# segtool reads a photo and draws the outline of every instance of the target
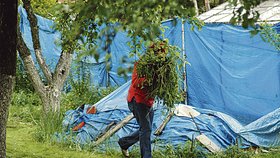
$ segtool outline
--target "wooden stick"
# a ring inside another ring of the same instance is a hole
[[[116,123],[117,122],[113,121],[108,125],[107,125],[105,129],[95,138],[95,141],[99,139],[100,138],[112,128]]]
[[[94,146],[97,146],[98,145],[111,136],[116,132],[130,121],[134,117],[132,113],[127,116],[113,128],[107,132],[105,134],[95,141]]]
[[[205,135],[202,133],[198,125],[195,121],[194,118],[190,112],[190,115],[197,129],[200,134],[200,135],[195,138],[197,140],[203,144],[209,151],[214,153],[215,152],[221,151],[221,149],[213,142]]]
[[[198,136],[197,135],[196,140],[197,140],[203,144],[209,151],[214,153],[217,152],[221,151],[221,149],[213,142],[206,136],[207,135],[202,134]]]
[[[165,119],[162,123],[156,130],[154,133],[154,135],[158,136],[161,135],[163,130],[167,124],[170,120],[173,115],[174,115],[174,111],[170,111],[166,118]]]
[[[189,113],[192,119],[192,120],[194,123],[199,133],[202,134],[202,133],[200,129],[194,119],[194,118],[191,113]]]

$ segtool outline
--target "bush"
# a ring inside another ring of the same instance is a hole
[[[15,121],[19,121],[27,123],[32,123],[37,124],[38,122],[42,111],[40,110],[42,109],[41,105],[42,105],[41,101],[39,97],[36,93],[27,92],[22,90],[17,92],[15,91],[12,96],[11,107],[10,105],[9,115],[10,117],[9,118],[14,120]]]
[[[55,132],[61,132],[62,128],[62,122],[64,115],[65,111],[69,109],[75,109],[82,104],[86,103],[89,104],[93,104],[110,93],[115,89],[114,87],[106,88],[98,88],[91,85],[88,75],[81,75],[81,77],[78,76],[79,80],[74,80],[72,76],[70,79],[70,84],[72,88],[70,92],[63,94],[61,100],[61,109],[60,113],[52,113],[44,114],[42,107],[42,103],[40,97],[35,93],[31,83],[27,76],[26,72],[24,70],[23,66],[18,59],[18,67],[17,71],[16,80],[15,90],[13,94],[10,110],[10,121],[18,122],[31,123],[35,125],[37,129],[35,131],[34,136],[37,141],[43,142],[48,140],[50,141],[53,136]],[[87,72],[83,74],[88,74]]]
[[[104,97],[109,94],[117,88],[115,87],[100,88],[93,86],[90,80],[90,73],[87,67],[82,64],[82,65],[77,67],[74,74],[70,74],[68,82],[69,83],[69,87],[71,87],[69,92],[64,94],[63,95],[62,99],[61,104],[66,109],[75,109],[81,105],[84,104],[94,104]]]
[[[24,68],[24,66],[21,60],[18,57],[17,62],[16,76],[15,91],[18,92],[22,91],[29,92],[34,92],[34,89],[31,82],[28,77],[26,72]]]
[[[80,91],[74,90],[73,90],[63,95],[61,105],[67,109],[75,109],[81,105],[84,104],[94,104],[104,97],[111,93],[112,91],[116,89],[115,87],[111,87],[106,89],[100,89],[93,87],[89,87],[82,93],[78,92]]]

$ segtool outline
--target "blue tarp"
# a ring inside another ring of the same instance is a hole
[[[244,147],[251,145],[257,145],[267,147],[280,145],[280,139],[279,135],[280,129],[280,52],[268,43],[264,43],[258,34],[252,38],[249,31],[238,26],[234,26],[227,24],[206,24],[201,31],[195,30],[190,32],[190,25],[185,22],[184,27],[185,50],[187,54],[187,58],[190,63],[187,67],[188,103],[202,114],[195,118],[201,131],[220,147],[225,148],[229,145],[235,144],[238,138]],[[64,121],[65,127],[72,127],[81,121],[85,121],[85,126],[77,132],[76,141],[82,144],[90,142],[112,121],[119,121],[125,117],[129,112],[127,107],[126,98],[127,92],[130,82],[119,76],[116,73],[119,66],[127,67],[130,65],[122,65],[121,60],[122,56],[128,56],[130,49],[126,44],[130,39],[122,32],[118,32],[109,49],[112,57],[111,62],[112,62],[111,69],[108,73],[105,68],[104,55],[100,58],[99,64],[92,58],[88,57],[83,63],[90,72],[92,82],[103,86],[107,85],[109,78],[112,85],[124,85],[100,101],[96,104],[98,113],[91,115],[80,109],[68,111]],[[153,136],[154,145],[159,145],[169,143],[175,145],[182,144],[186,141],[199,134],[191,118],[174,116],[168,124],[163,133],[158,137]],[[60,33],[50,28],[55,24],[53,22],[38,16],[40,32],[40,39],[44,55],[50,65],[56,62],[59,56],[61,48],[53,43],[60,38]],[[171,21],[166,21],[161,24],[166,27],[165,35],[169,40],[171,44],[182,47],[182,26],[180,20],[174,27]],[[29,24],[24,11],[20,6],[19,11],[21,17],[20,25],[24,40],[32,51],[32,44]],[[153,125],[153,131],[160,125],[166,114],[166,109],[164,109],[161,102],[155,103],[155,119]],[[124,136],[138,127],[134,119],[116,133],[111,139],[112,144],[116,146],[116,141],[118,137]],[[278,32],[280,29],[280,24],[274,26]],[[136,56],[129,61],[137,60]],[[103,54],[107,53],[99,52]]]
[[[280,145],[280,140],[279,136],[280,128],[280,108],[247,125],[244,125],[229,115],[219,112],[211,110],[199,108],[194,109],[202,114],[194,118],[195,122],[190,117],[174,116],[172,118],[163,131],[162,135],[158,136],[152,136],[153,144],[154,146],[159,147],[169,144],[176,145],[184,144],[188,140],[199,135],[201,130],[201,132],[208,137],[221,148],[225,149],[230,145],[234,145],[238,141],[242,147],[257,146],[268,147]],[[119,122],[130,113],[127,107],[126,99],[127,93],[130,83],[129,81],[112,93],[98,102],[96,105],[98,113],[96,114],[87,114],[85,110],[78,109],[68,111],[63,123],[64,127],[69,131],[76,125],[82,121],[86,121],[86,125],[77,132],[76,142],[82,144],[90,143],[105,129],[107,125],[114,121]],[[111,145],[111,147],[117,146],[116,142],[118,138],[128,135],[129,133],[138,128],[135,118],[122,128],[112,137],[107,145]],[[153,125],[153,132],[157,129],[165,118],[167,114],[167,109],[164,108],[161,101],[156,101],[154,105],[155,115]],[[197,124],[200,130],[197,129],[195,123]]]
[[[192,65],[187,67],[188,81],[189,104],[197,107],[209,109],[226,113],[240,121],[245,125],[280,107],[280,52],[268,43],[264,42],[259,35],[251,37],[249,30],[237,26],[233,26],[226,24],[207,24],[202,31],[196,30],[185,34],[186,43],[186,49],[189,61]],[[190,26],[186,24],[186,30],[189,30]]]

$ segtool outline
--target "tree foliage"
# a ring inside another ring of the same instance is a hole
[[[118,31],[125,31],[132,40],[130,44],[135,54],[139,55],[138,52],[141,52],[143,47],[161,35],[163,31],[161,24],[163,20],[174,19],[174,25],[178,18],[188,19],[190,23],[197,24],[197,20],[195,17],[195,11],[193,7],[193,0],[178,0],[174,1],[158,0],[127,1],[123,0],[114,1],[108,0],[101,0],[97,1],[93,0],[78,0],[73,3],[62,5],[58,10],[63,12],[58,12],[59,18],[56,19],[57,23],[57,27],[62,33],[62,46],[64,50],[78,50],[90,50],[87,55],[93,55],[98,62],[99,55],[97,51],[97,47],[101,47],[106,51],[108,51],[108,46],[112,41]],[[178,100],[178,87],[172,88],[173,93],[160,90],[160,97],[165,98],[167,104],[172,106],[175,100]],[[172,61],[168,64],[163,69],[171,65],[173,67],[168,71],[172,71],[171,76],[164,76],[165,74],[159,77],[173,77],[170,83],[178,85],[178,76],[176,73],[176,63],[175,65],[172,55]],[[106,42],[102,44],[98,43],[99,39]],[[106,56],[105,62],[110,59],[110,56]],[[169,49],[174,48],[171,46],[167,46]]]
[[[58,28],[62,31],[63,37],[63,46],[66,50],[70,47],[78,48],[77,41],[79,39],[86,43],[94,43],[88,47],[94,46],[96,43],[96,39],[105,35],[108,37],[106,41],[110,42],[118,30],[127,31],[130,37],[134,38],[136,37],[140,37],[144,39],[144,41],[153,39],[159,36],[161,32],[160,27],[162,21],[171,18],[180,17],[187,18],[195,16],[192,0],[178,0],[174,1],[156,0],[150,1],[152,0],[131,1],[121,0],[116,1],[106,0],[101,0],[97,1],[93,0],[78,0],[74,3],[68,4],[62,7],[63,14],[57,19],[58,23]],[[104,26],[110,26],[108,27],[102,27]]]
[[[34,8],[34,12],[37,14],[46,18],[50,18],[50,19],[54,18],[54,14],[53,14],[55,6],[60,5],[57,2],[57,0],[32,0],[31,3],[32,7]]]
[[[262,24],[261,24],[260,28],[259,32],[260,30],[260,35],[264,41],[269,43],[273,46],[278,50],[280,51],[280,34],[278,34],[276,30],[273,27],[273,26],[266,23]]]
[[[230,3],[235,6],[235,8],[233,12],[234,15],[230,22],[233,24],[239,23],[245,28],[251,27],[256,28],[255,22],[258,21],[259,17],[260,14],[255,10],[252,10],[263,1],[267,1],[265,0],[229,0]],[[237,7],[239,3],[242,6]]]

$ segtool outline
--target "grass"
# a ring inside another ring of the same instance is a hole
[[[208,155],[207,158],[279,158],[280,156],[280,147],[276,148],[271,148],[266,150],[260,149],[262,148],[248,149],[244,150],[240,149],[238,149],[235,147],[231,147],[225,151],[219,153],[211,154]],[[267,152],[264,152],[265,151]]]
[[[9,121],[8,123],[7,134],[7,157],[14,158],[79,158],[83,157],[92,158],[115,158],[120,157],[120,155],[116,155],[116,156],[109,154],[105,154],[87,151],[78,150],[75,148],[68,148],[62,145],[46,142],[42,143],[34,140],[33,136],[35,129],[34,125],[26,123]]]
[[[18,91],[13,94],[13,99],[9,111],[9,117],[7,127],[7,157],[16,158],[69,158],[78,158],[82,157],[97,158],[101,157],[104,158],[113,158],[120,157],[120,153],[115,153],[111,151],[104,153],[99,153],[93,150],[95,149],[82,150],[76,146],[72,144],[54,143],[50,140],[51,133],[55,131],[60,128],[54,126],[61,126],[61,118],[57,118],[60,122],[54,121],[53,117],[44,119],[42,116],[42,110],[41,103],[39,97],[35,93],[31,93],[23,91]],[[42,124],[42,122],[49,122],[49,124]],[[49,119],[53,120],[50,123]]]

